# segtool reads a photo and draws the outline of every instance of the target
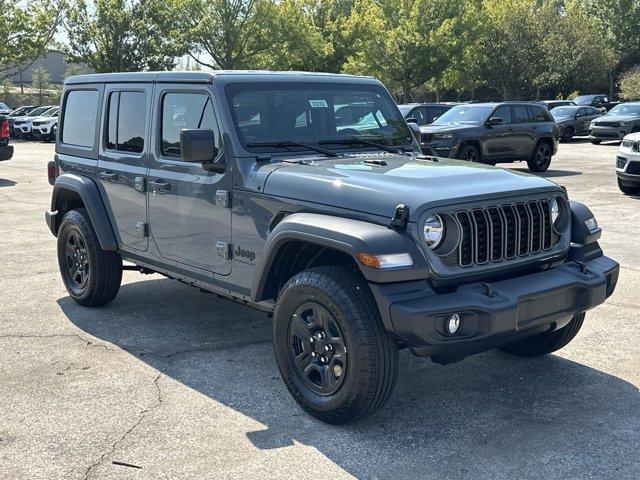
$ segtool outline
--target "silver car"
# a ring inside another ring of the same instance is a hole
[[[593,144],[599,144],[604,140],[622,140],[627,134],[631,133],[640,132],[640,102],[628,102],[614,107],[603,116],[593,120],[590,125],[589,130],[589,138]]]

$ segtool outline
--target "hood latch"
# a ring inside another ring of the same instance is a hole
[[[410,208],[403,204],[397,205],[392,219],[390,224],[390,228],[397,230],[406,230],[410,214]]]

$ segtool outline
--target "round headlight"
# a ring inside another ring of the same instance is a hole
[[[426,243],[429,248],[434,249],[439,245],[440,245],[444,237],[444,224],[441,217],[437,214],[433,214],[428,216],[424,222],[423,229],[423,235]]]
[[[551,220],[553,225],[555,226],[556,222],[560,216],[560,207],[559,203],[556,198],[553,198],[550,202]]]

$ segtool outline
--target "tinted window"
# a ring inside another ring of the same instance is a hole
[[[128,92],[114,92],[110,94],[108,112],[107,144],[107,148],[128,152],[137,153],[141,153],[144,148],[146,111],[146,96],[144,92]]]
[[[425,125],[428,123],[430,123],[427,119],[425,115],[425,109],[420,107],[421,108],[415,108],[408,117],[414,117],[417,121],[418,125]]]
[[[168,93],[163,96],[162,103],[162,111],[161,152],[163,156],[179,158],[181,154],[180,147],[180,130],[185,129],[210,129],[217,133],[217,125],[211,102],[207,94],[196,93]]]
[[[492,110],[492,106],[480,105],[460,105],[458,106],[454,106],[438,118],[434,123],[438,125],[459,124],[479,124],[485,121]]]
[[[93,147],[95,138],[95,130],[98,107],[98,92],[94,90],[78,90],[67,93],[62,129],[62,142],[71,145],[87,147]]]
[[[426,112],[425,119],[427,124],[430,124],[449,110],[449,107],[434,106],[434,107],[425,107]]]
[[[532,121],[529,116],[529,111],[526,105],[516,105],[512,107],[512,113],[513,123],[528,123]]]
[[[510,124],[511,122],[511,117],[510,108],[507,106],[502,106],[498,108],[497,108],[493,114],[491,115],[494,117],[499,117],[503,120],[502,124]]]
[[[532,115],[534,123],[535,122],[541,122],[552,121],[552,119],[547,109],[542,108],[537,106],[531,106]]]

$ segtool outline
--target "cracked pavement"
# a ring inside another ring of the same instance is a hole
[[[603,229],[602,249],[622,264],[618,290],[606,304],[589,313],[583,329],[569,346],[548,358],[524,360],[493,351],[444,367],[402,352],[398,385],[385,409],[363,422],[345,427],[326,426],[304,414],[290,397],[278,375],[270,343],[272,322],[262,313],[158,276],[125,272],[122,289],[113,304],[97,309],[81,308],[67,297],[55,263],[55,240],[46,228],[43,212],[48,207],[51,189],[46,180],[46,162],[53,157],[53,145],[16,142],[14,159],[0,163],[0,392],[0,479],[180,479],[324,478],[633,479],[640,478],[640,363],[639,314],[640,254],[637,247],[640,221],[640,198],[624,197],[617,189],[613,168],[617,146],[578,141],[561,147],[547,176],[567,187],[571,198],[589,204]]]

